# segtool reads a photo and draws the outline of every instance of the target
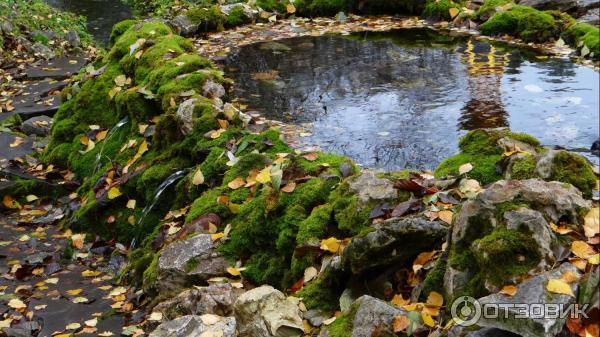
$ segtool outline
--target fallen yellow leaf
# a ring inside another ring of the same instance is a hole
[[[584,231],[586,237],[593,237],[600,233],[600,207],[594,207],[585,215],[584,220]]]
[[[572,244],[571,248],[573,253],[577,256],[583,259],[587,259],[595,254],[595,252],[593,248],[585,242],[583,241],[574,241]]]
[[[110,188],[108,192],[108,199],[112,200],[122,195],[122,194],[118,187],[113,186],[113,187]]]
[[[513,285],[506,285],[498,292],[500,293],[509,296],[514,296],[517,292],[517,287]]]
[[[573,293],[570,285],[564,281],[560,279],[550,279],[547,284],[546,289],[550,292],[560,294],[568,295],[574,297],[575,297]]]
[[[334,254],[338,252],[340,248],[340,240],[339,240],[334,237],[330,237],[330,238],[322,240],[320,245],[320,249],[334,253]]]
[[[271,181],[271,166],[268,166],[266,167],[260,171],[256,177],[256,181],[260,183],[265,184]]]
[[[235,178],[235,179],[228,183],[228,187],[235,190],[235,189],[239,189],[239,188],[244,186],[246,183],[244,179],[240,177]]]
[[[196,186],[201,184],[204,183],[204,176],[200,168],[198,168],[195,173],[193,177],[192,182]]]
[[[448,210],[445,210],[438,212],[438,216],[440,219],[448,224],[452,224],[453,212]]]

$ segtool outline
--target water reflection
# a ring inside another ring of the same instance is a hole
[[[236,80],[236,95],[250,106],[270,118],[298,124],[310,122],[312,135],[305,139],[306,143],[318,145],[325,150],[350,156],[362,165],[390,170],[406,167],[419,168],[433,168],[444,158],[457,150],[457,138],[467,130],[482,127],[510,126],[513,130],[531,133],[547,145],[563,145],[573,148],[588,148],[598,135],[598,73],[563,60],[548,60],[541,62],[528,51],[510,49],[459,36],[441,35],[425,29],[354,35],[350,37],[334,36],[294,38],[276,43],[257,44],[244,47],[229,59],[226,68],[228,75]]]
[[[108,43],[110,33],[114,24],[118,22],[132,17],[132,13],[130,7],[120,0],[45,0],[48,4],[65,11],[69,11],[86,17],[88,29],[97,41],[104,45]]]

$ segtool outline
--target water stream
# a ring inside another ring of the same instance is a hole
[[[167,177],[156,189],[152,201],[145,206],[136,222],[136,227],[139,228],[142,226],[143,222],[147,216],[149,214],[159,201],[161,196],[166,189],[174,183],[185,176],[188,173],[189,169],[185,169],[176,172]],[[136,239],[134,238],[131,244],[131,247],[135,247]]]
[[[117,123],[108,133],[106,137],[103,142],[99,152],[97,154],[95,159],[94,170],[94,175],[100,168],[101,170],[102,162],[102,155],[106,144],[119,129],[129,122],[129,120],[127,116],[126,116],[118,122]]]
[[[435,168],[440,161],[457,151],[458,138],[468,130],[484,127],[509,127],[514,131],[530,133],[549,146],[557,145],[581,150],[584,155],[592,156],[585,152],[599,136],[599,73],[589,68],[575,64],[571,60],[542,57],[531,50],[514,49],[464,36],[441,34],[428,29],[404,29],[385,33],[362,33],[347,37],[336,35],[294,38],[271,43],[258,43],[243,47],[229,58],[225,68],[227,76],[236,79],[235,95],[252,110],[256,110],[267,117],[307,127],[301,143],[348,156],[365,166],[393,170],[403,168]]]

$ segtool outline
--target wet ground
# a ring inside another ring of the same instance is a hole
[[[133,15],[130,7],[124,1],[116,0],[45,0],[48,4],[65,11],[69,11],[86,17],[88,29],[95,39],[103,45],[107,44],[113,25],[118,22],[132,17]]]
[[[364,166],[393,170],[401,168],[434,168],[441,160],[457,150],[457,139],[468,130],[483,127],[510,127],[513,131],[530,133],[549,146],[559,145],[572,149],[588,149],[598,136],[599,78],[598,72],[565,59],[549,59],[524,50],[512,49],[465,37],[442,35],[427,29],[404,29],[386,33],[364,33],[347,36],[331,35],[316,37],[304,37],[247,45],[231,56],[226,63],[226,74],[236,80],[236,96],[252,110],[257,110],[268,118],[289,122],[306,127],[302,143],[351,157]]]

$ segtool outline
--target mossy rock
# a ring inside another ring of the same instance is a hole
[[[544,42],[557,37],[559,33],[557,22],[552,14],[544,11],[540,11],[527,6],[515,5],[507,10],[495,14],[480,27],[483,34],[490,35],[501,35],[506,34],[520,38],[528,42]]]
[[[463,6],[459,3],[449,0],[429,0],[426,4],[422,14],[424,18],[436,21],[444,20],[449,21],[453,19],[451,16],[450,11],[452,9],[460,10]]]
[[[578,49],[582,56],[596,59],[600,58],[600,32],[598,27],[584,23],[577,23],[572,25],[562,33],[561,37],[572,46]]]

